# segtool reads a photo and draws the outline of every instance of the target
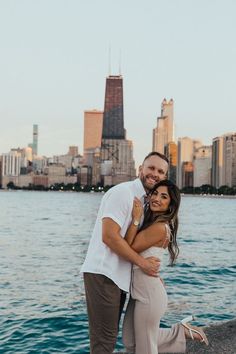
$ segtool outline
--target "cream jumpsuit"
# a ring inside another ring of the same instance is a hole
[[[186,349],[186,343],[184,329],[181,324],[176,324],[170,328],[159,328],[161,318],[164,314],[167,308],[168,299],[166,291],[160,279],[146,275],[139,267],[134,265],[132,273],[131,291],[131,295],[125,315],[123,327],[123,342],[128,352],[138,354],[178,353],[184,353]],[[153,246],[139,254],[146,258],[152,256],[162,259],[164,248]],[[166,224],[167,230],[167,235],[169,235],[169,228]]]

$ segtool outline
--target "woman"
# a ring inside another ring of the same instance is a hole
[[[126,312],[123,327],[123,342],[128,351],[137,354],[156,354],[159,352],[185,352],[186,348],[186,338],[192,338],[203,342],[208,345],[208,341],[202,329],[190,325],[186,322],[192,320],[192,316],[186,319],[168,329],[159,328],[160,320],[167,308],[167,294],[163,283],[159,277],[149,277],[136,266],[133,266],[132,282],[131,287],[131,297]],[[141,220],[143,211],[141,202],[137,199],[135,199],[132,213],[133,221],[126,233],[125,239],[132,248],[146,258],[152,256],[160,258],[167,247],[172,266],[178,256],[179,250],[176,239],[178,224],[178,213],[180,202],[180,194],[179,190],[175,184],[168,180],[163,180],[155,185],[150,194],[149,205],[146,207],[142,226],[138,231],[138,225]]]

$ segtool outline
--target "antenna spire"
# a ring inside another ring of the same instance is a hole
[[[120,48],[119,55],[119,75],[121,75],[121,50]]]
[[[109,47],[108,62],[108,73],[110,77],[111,74],[111,46],[109,43]]]

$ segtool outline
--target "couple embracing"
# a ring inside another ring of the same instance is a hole
[[[116,343],[120,319],[127,293],[131,292],[123,323],[123,342],[128,353],[143,354],[172,353],[184,353],[186,349],[186,339],[191,338],[208,344],[207,338],[201,328],[194,327],[188,323],[192,317],[185,319],[169,328],[159,328],[160,320],[167,308],[167,294],[159,274],[159,270],[163,252],[169,252],[170,263],[174,264],[179,251],[176,239],[178,224],[178,213],[180,202],[180,193],[176,185],[167,179],[168,167],[168,159],[163,155],[157,152],[151,152],[145,158],[139,169],[139,176],[136,180],[119,184],[109,190],[102,199],[86,257],[81,270],[84,274],[84,281],[89,323],[90,347],[90,354],[112,354]]]

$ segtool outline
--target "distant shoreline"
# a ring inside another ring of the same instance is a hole
[[[62,190],[35,190],[17,189],[0,189],[0,192],[16,192],[14,191],[21,192],[54,192],[52,193],[58,192],[62,193],[60,192],[66,193],[64,192],[75,193],[73,192],[80,193],[104,193],[104,191],[80,191]],[[223,195],[199,194],[193,194],[181,193],[181,196],[184,197],[191,197],[210,198],[214,198],[221,199],[219,198],[230,199],[236,199],[236,195]]]
[[[189,194],[181,193],[181,196],[186,197],[193,197],[210,198],[223,198],[236,199],[236,195],[219,195],[203,194]]]

